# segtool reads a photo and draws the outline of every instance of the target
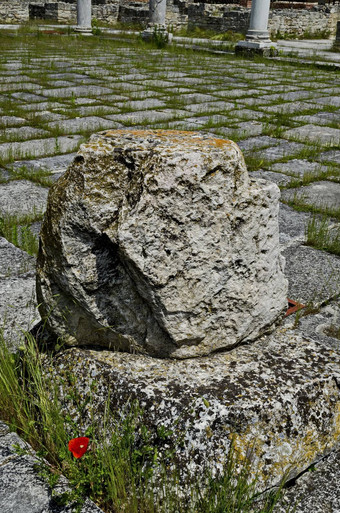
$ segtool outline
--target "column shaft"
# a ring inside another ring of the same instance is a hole
[[[249,28],[246,36],[246,40],[251,39],[269,40],[268,25],[269,12],[270,4],[270,0],[252,0],[251,14]]]
[[[166,0],[149,0],[149,22],[153,24],[161,25],[165,25],[166,9]]]
[[[88,33],[92,31],[91,25],[91,0],[77,0],[77,25],[76,30],[77,32]]]

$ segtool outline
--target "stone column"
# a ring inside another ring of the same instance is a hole
[[[77,0],[77,26],[74,31],[84,35],[92,35],[91,16],[91,0]]]
[[[337,22],[336,35],[335,40],[333,45],[333,49],[339,51],[340,51],[340,21]]]
[[[268,29],[268,20],[269,16],[270,0],[252,0],[250,22],[245,41],[241,41],[237,43],[235,50],[243,53],[254,52],[266,54],[276,50],[277,45],[270,40]]]
[[[166,0],[149,0],[149,23],[155,25],[161,25],[165,26],[166,6]]]
[[[154,38],[156,32],[161,40],[162,37],[167,42],[171,42],[172,34],[168,34],[165,22],[166,14],[166,0],[149,0],[149,21],[147,29],[142,33],[143,40],[150,40]]]

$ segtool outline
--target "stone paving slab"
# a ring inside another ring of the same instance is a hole
[[[274,93],[265,97],[266,100],[275,100],[292,101],[304,99],[307,99],[313,96],[313,93],[310,91],[292,91],[285,93],[281,92],[277,93]]]
[[[64,88],[64,87],[49,89],[44,89],[41,91],[42,95],[49,97],[56,98],[71,98],[75,96],[98,96],[104,94],[108,94],[112,93],[112,89],[106,87],[98,86],[89,86],[76,86],[68,87]]]
[[[107,114],[112,114],[120,112],[120,109],[115,105],[108,106],[108,105],[97,104],[95,105],[85,105],[77,107],[77,115],[80,117],[93,116],[97,116],[101,117],[102,116],[106,117]]]
[[[0,326],[2,327],[4,337],[8,344],[13,348],[18,347],[23,338],[22,330],[29,331],[40,318],[37,308],[35,289],[35,269],[22,274],[17,277],[0,278],[1,295],[0,296]]]
[[[290,155],[295,154],[302,150],[306,145],[294,142],[290,142],[281,140],[280,144],[253,153],[252,155],[255,157],[261,158],[268,161],[274,161],[279,160],[286,156]]]
[[[29,141],[5,143],[0,144],[0,158],[9,158],[9,157],[26,159],[31,157],[35,157],[71,152],[77,149],[83,139],[82,136],[76,135],[71,136],[64,136],[52,138],[40,139],[34,139]]]
[[[217,101],[209,102],[188,104],[184,108],[193,113],[203,113],[210,112],[215,113],[219,112],[233,109],[234,105],[232,103]]]
[[[11,97],[21,100],[32,102],[32,103],[44,101],[46,100],[46,97],[42,95],[39,95],[31,93],[20,92],[18,93],[12,93]]]
[[[322,343],[326,347],[330,347],[339,353],[340,349],[340,339],[333,335],[338,330],[340,330],[340,307],[338,299],[336,299],[312,314],[304,315],[305,309],[300,310],[297,314],[287,317],[284,323],[286,327],[291,329],[305,337]]]
[[[333,182],[324,180],[325,181],[314,182],[307,186],[299,188],[298,190],[294,189],[287,189],[282,192],[282,198],[286,200],[298,198],[311,205],[321,207],[330,207],[339,208],[340,204],[340,183]]]
[[[147,121],[153,123],[159,121],[169,120],[176,116],[178,117],[187,115],[187,112],[182,110],[183,111],[164,110],[160,111],[146,110],[144,111],[132,112],[128,112],[123,114],[111,115],[106,116],[106,118],[112,120],[111,123],[113,127],[114,125],[113,121],[117,122],[130,123],[141,123]]]
[[[79,131],[87,131],[89,130],[98,131],[110,128],[112,127],[112,122],[106,119],[100,117],[94,116],[84,116],[86,117],[81,117],[58,121],[52,122],[47,125],[49,129],[57,128],[64,133],[73,134],[79,133]]]
[[[48,192],[48,189],[35,184],[26,180],[19,180],[13,181],[4,184],[0,184],[0,213],[10,215],[23,215],[35,212],[37,213],[46,211],[45,210]]]
[[[320,153],[320,155],[316,157],[316,160],[323,162],[328,162],[338,164],[340,164],[340,150],[332,150],[334,151],[329,151]]]
[[[32,139],[39,137],[45,137],[50,135],[48,131],[41,129],[35,128],[28,126],[21,126],[19,127],[7,128],[4,130],[0,130],[0,139],[6,138],[8,140],[12,140],[16,141]]]
[[[14,116],[1,116],[0,119],[0,128],[5,127],[15,126],[19,126],[24,124],[27,122],[25,118]]]
[[[292,208],[287,205],[280,203],[279,216],[279,228],[280,244],[284,247],[294,245],[296,246],[299,243],[303,243],[305,238],[305,233],[306,227],[308,222],[311,217],[311,214],[306,212],[297,212]],[[289,262],[286,264],[289,265]]]
[[[314,107],[311,103],[296,101],[289,101],[291,102],[277,104],[265,107],[261,106],[261,110],[265,110],[265,112],[274,113],[297,113],[305,110],[309,110]]]
[[[263,131],[264,127],[264,123],[262,123],[258,121],[248,121],[246,122],[238,122],[237,125],[240,136],[254,136],[261,135]]]
[[[261,136],[257,137],[252,137],[248,139],[243,140],[237,144],[243,152],[244,151],[262,148],[267,147],[275,146],[279,144],[280,140],[272,137],[266,136]]]
[[[315,174],[319,173],[323,171],[327,171],[328,167],[317,162],[311,162],[304,159],[292,159],[287,162],[274,164],[271,166],[271,170],[296,176],[297,177],[302,177],[307,174]]]
[[[2,237],[0,237],[0,280],[3,279],[13,277],[18,277],[29,272],[31,273],[35,271],[35,258],[29,255],[25,252],[15,246]]]
[[[9,165],[10,168],[18,169],[23,166],[33,171],[42,170],[47,170],[53,173],[57,173],[64,172],[71,163],[75,157],[76,153],[69,153],[71,154],[52,156],[54,157],[46,157],[39,159],[27,160],[23,160],[17,161]]]
[[[317,303],[322,303],[340,293],[340,257],[326,253],[310,247],[297,245],[288,247],[282,252],[286,260],[285,274],[289,281],[288,296],[289,298],[304,304]]]
[[[340,107],[340,97],[334,96],[330,97],[329,96],[325,97],[317,98],[313,99],[313,102],[320,104],[323,104],[327,106],[336,107]]]
[[[52,111],[64,108],[66,106],[62,103],[58,102],[46,101],[41,102],[32,104],[30,103],[21,105],[20,108],[24,111],[31,111],[35,112],[40,111]]]
[[[151,98],[147,98],[149,99],[139,100],[135,100],[123,102],[118,102],[116,103],[116,107],[120,108],[124,108],[129,107],[130,109],[139,110],[151,109],[164,107],[166,104],[165,102],[158,99],[157,98],[153,99]]]
[[[314,141],[318,143],[328,144],[335,146],[340,144],[340,129],[333,128],[324,126],[320,127],[312,124],[308,124],[300,127],[294,128],[283,133],[283,135],[288,138],[292,138],[306,141]]]
[[[259,170],[257,171],[251,172],[251,176],[254,177],[263,179],[268,180],[275,183],[279,186],[285,186],[290,183],[291,179],[291,178],[284,174],[263,170]]]
[[[322,125],[327,125],[336,124],[340,128],[340,110],[336,112],[320,112],[317,114],[306,116],[307,115],[302,116],[298,116],[294,118],[294,120],[305,124]],[[337,127],[332,127],[335,128]]]
[[[235,109],[230,111],[230,115],[241,120],[248,120],[252,121],[259,120],[266,118],[266,114],[263,112],[247,109]],[[231,108],[232,108],[236,105],[233,104]]]

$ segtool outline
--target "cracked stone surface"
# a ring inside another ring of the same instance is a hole
[[[294,513],[338,513],[340,509],[339,479],[340,471],[340,451],[336,451],[312,467],[310,471],[300,476],[295,485],[287,491],[282,505],[274,509],[276,513],[286,513],[288,507],[293,507]]]
[[[275,323],[286,309],[287,282],[283,274],[283,265],[278,242],[278,187],[268,181],[250,180],[239,148],[233,142],[196,133],[173,131],[130,131],[116,130],[94,135],[81,149],[73,164],[63,178],[51,190],[42,232],[37,271],[37,289],[41,315],[46,318],[48,328],[54,335],[63,337],[68,345],[100,345],[166,357],[185,358],[203,355],[232,346],[244,339],[254,339]]]

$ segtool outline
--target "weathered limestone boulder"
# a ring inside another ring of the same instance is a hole
[[[240,149],[235,143],[192,132],[112,130],[93,135],[87,144],[82,145],[77,157],[66,173],[50,190],[46,214],[42,229],[37,271],[37,292],[40,311],[50,331],[69,345],[101,345],[112,349],[149,354],[153,356],[183,358],[205,355],[234,346],[241,341],[255,339],[275,322],[286,308],[287,282],[283,274],[283,260],[280,254],[278,234],[278,187],[271,182],[250,180]]]
[[[102,419],[109,393],[113,415],[126,413],[128,402],[137,399],[143,411],[141,423],[147,426],[155,440],[160,428],[168,432],[167,440],[159,441],[161,452],[173,447],[183,472],[187,468],[201,476],[206,465],[214,472],[223,469],[232,441],[241,460],[251,458],[253,472],[258,472],[258,485],[261,490],[278,483],[284,474],[294,477],[337,447],[340,441],[340,354],[318,342],[303,338],[292,331],[280,328],[270,335],[266,335],[251,344],[240,345],[232,350],[190,360],[162,359],[113,351],[70,348],[56,355],[54,365],[55,373],[62,381],[66,411],[74,412],[76,423],[84,429],[92,424],[94,418]],[[84,401],[91,396],[90,406],[81,411],[72,403],[74,379],[68,379],[70,374],[75,376],[78,392]]]

